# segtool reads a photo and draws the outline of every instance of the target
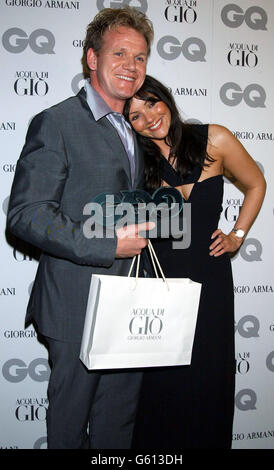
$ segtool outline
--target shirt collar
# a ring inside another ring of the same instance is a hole
[[[123,121],[127,128],[131,130],[131,126],[126,120],[123,115],[123,114],[113,111],[109,106],[99,94],[91,85],[89,79],[86,79],[84,85],[87,97],[87,102],[93,114],[95,121],[97,121],[102,118],[106,116],[113,122],[111,116],[114,116],[114,122],[115,120],[115,115]]]
[[[85,79],[85,84],[84,86],[86,91],[87,97],[87,102],[93,114],[96,121],[97,121],[108,114],[113,112],[112,110],[104,100],[99,94],[91,85],[89,79]]]

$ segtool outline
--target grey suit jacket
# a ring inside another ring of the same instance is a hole
[[[16,236],[41,249],[42,253],[27,310],[26,322],[34,321],[41,334],[64,341],[81,341],[90,282],[93,273],[127,275],[130,263],[130,259],[115,259],[117,240],[113,229],[113,238],[85,238],[83,231],[83,225],[87,217],[83,215],[83,207],[93,200],[95,196],[103,192],[116,193],[123,189],[131,189],[129,160],[118,134],[106,117],[96,122],[86,101],[84,88],[78,94],[42,112],[35,117],[30,125],[22,152],[18,161],[11,193],[8,214],[8,227]],[[143,184],[143,157],[135,141],[136,155],[136,173],[134,188],[141,188]]]

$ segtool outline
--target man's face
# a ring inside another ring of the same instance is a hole
[[[126,27],[119,27],[119,28],[106,31],[104,35],[102,47],[97,55],[94,53],[93,49],[89,49],[87,55],[88,64],[91,70],[91,84],[114,111],[122,112],[124,105],[125,99],[132,97],[141,86],[144,80],[146,72],[147,54],[147,45],[144,36],[134,29]]]

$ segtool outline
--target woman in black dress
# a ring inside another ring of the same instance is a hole
[[[147,190],[152,192],[158,187],[165,185],[175,187],[180,191],[185,201],[191,204],[191,245],[185,249],[174,249],[172,237],[153,241],[154,248],[166,277],[188,277],[202,284],[201,295],[192,355],[191,365],[171,367],[145,369],[136,420],[133,444],[133,448],[168,449],[215,448],[226,449],[231,447],[234,403],[235,367],[234,340],[234,303],[231,265],[229,253],[235,252],[241,245],[261,206],[265,192],[265,180],[257,165],[241,144],[227,128],[217,125],[198,125],[182,123],[173,98],[168,89],[152,77],[147,76],[142,88],[126,105],[125,114],[138,136],[145,153],[145,173]],[[227,235],[217,228],[222,209],[223,187],[223,175],[228,171],[244,188],[244,202],[234,229]]]

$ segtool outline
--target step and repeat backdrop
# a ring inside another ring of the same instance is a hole
[[[273,0],[239,0],[235,3],[229,0],[89,0],[69,1],[53,0],[1,0],[0,8],[1,26],[1,99],[0,122],[1,156],[0,179],[1,264],[0,283],[1,340],[0,407],[1,422],[0,437],[0,449],[46,449],[46,435],[47,383],[49,375],[47,352],[32,327],[24,328],[25,311],[38,263],[36,250],[15,239],[6,229],[6,216],[10,191],[16,165],[30,120],[40,111],[78,92],[83,84],[81,61],[83,42],[87,25],[97,12],[106,7],[133,6],[145,12],[154,23],[155,37],[147,72],[165,83],[172,91],[183,118],[188,121],[223,124],[231,130],[254,158],[264,174],[268,185],[267,194],[261,211],[237,255],[232,259],[235,287],[235,331],[237,367],[233,443],[235,449],[274,449],[274,321],[273,308],[274,286],[273,268],[274,116],[274,71],[273,67],[274,19]],[[225,194],[220,225],[226,233],[230,231],[242,206],[243,193],[229,181],[225,179]]]

